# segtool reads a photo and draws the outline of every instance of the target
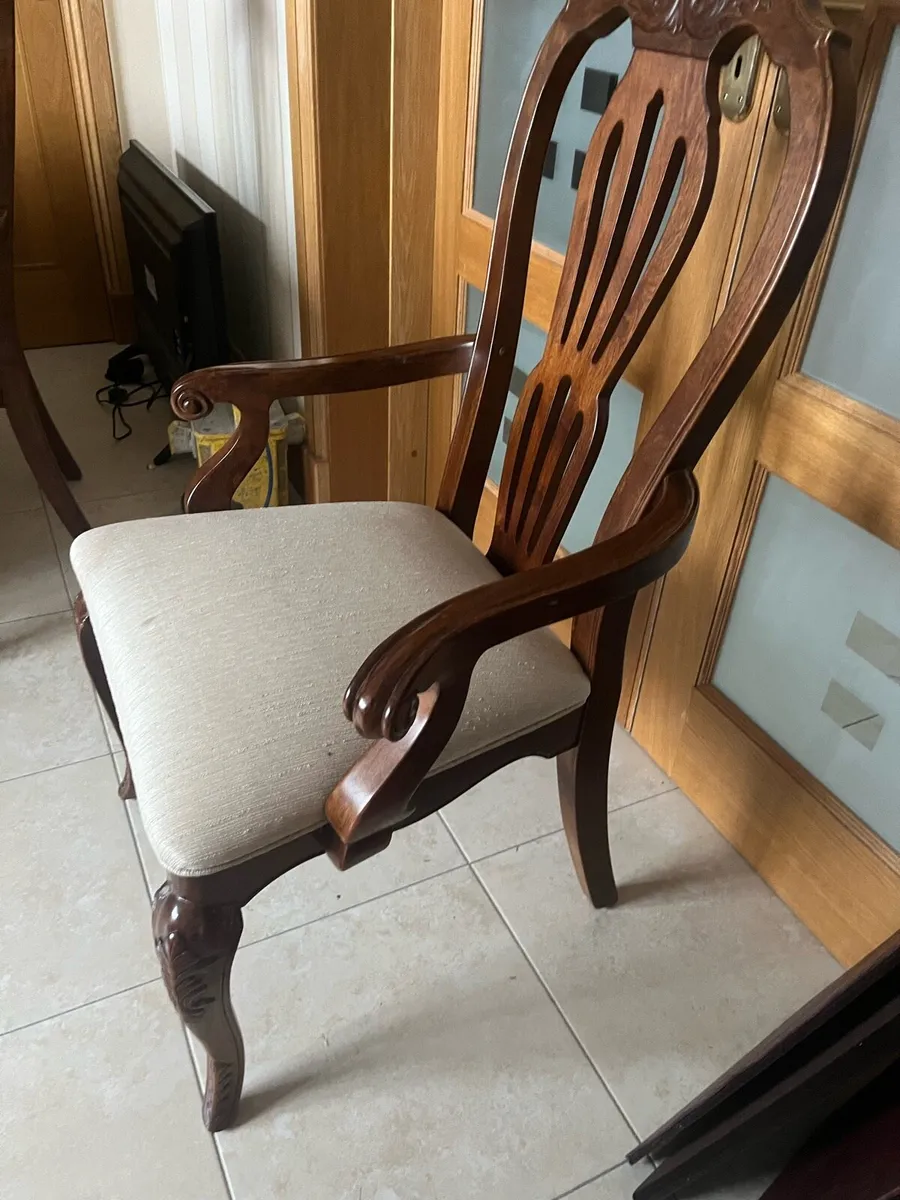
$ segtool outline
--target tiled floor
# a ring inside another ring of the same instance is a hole
[[[240,1125],[212,1139],[202,1128],[195,1071],[185,1038],[160,985],[149,939],[148,895],[161,876],[133,807],[116,799],[116,751],[86,682],[72,633],[66,535],[45,510],[4,426],[0,426],[0,877],[0,1194],[4,1200],[150,1200],[162,1195],[203,1200],[471,1200],[626,1200],[643,1172],[623,1165],[627,1150],[838,972],[837,965],[625,734],[616,741],[612,790],[614,854],[623,897],[615,912],[592,912],[574,881],[557,811],[553,765],[532,759],[508,769],[423,824],[399,835],[387,853],[343,876],[321,860],[279,881],[250,906],[235,970],[235,993],[250,1060]],[[40,352],[32,360],[48,402],[87,474],[77,489],[93,522],[175,512],[187,468],[181,463],[148,474],[144,467],[163,442],[167,412],[135,413],[135,437],[117,446],[93,398],[110,346]],[[758,1179],[722,1188],[717,1200],[756,1200],[764,1186]]]

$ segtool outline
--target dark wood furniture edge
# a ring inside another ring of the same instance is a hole
[[[719,1170],[753,1139],[764,1142],[783,1127],[785,1105],[795,1105],[794,1113],[802,1111],[807,1121],[823,1120],[897,1061],[897,1032],[900,1027],[900,997],[895,997],[797,1070],[781,1079],[775,1086],[665,1160],[661,1166],[635,1189],[634,1200],[666,1200]]]
[[[894,936],[811,1000],[755,1047],[734,1066],[668,1122],[628,1154],[628,1162],[635,1163],[646,1157],[672,1154],[704,1133],[728,1112],[728,1102],[734,1100],[736,1106],[745,1104],[766,1088],[764,1083],[755,1088],[759,1080],[805,1040],[833,1021],[869,990],[893,974],[900,974],[900,931]]]
[[[196,472],[184,495],[184,510],[190,513],[228,510],[234,492],[264,452],[269,434],[269,411],[274,400],[290,397],[340,394],[393,387],[466,372],[469,368],[475,336],[463,334],[358,353],[283,362],[240,363],[197,370],[177,380],[171,395],[171,409],[181,420],[192,421],[205,417],[218,402],[232,404],[242,416],[232,439]]]

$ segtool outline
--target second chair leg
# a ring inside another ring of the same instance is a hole
[[[241,911],[238,905],[201,906],[176,894],[168,882],[156,894],[153,909],[153,931],[156,949],[169,995],[184,1023],[203,1045],[207,1054],[207,1072],[203,1111],[204,1124],[212,1132],[227,1128],[235,1120],[242,1090],[244,1071],[244,1050],[242,1036],[231,1004],[230,989],[231,968],[243,927]]]
[[[602,762],[588,764],[584,762],[585,749],[578,747],[556,758],[560,803],[564,826],[574,866],[584,892],[596,908],[611,907],[617,903],[618,893],[609,849],[607,790],[607,773]]]
[[[38,394],[26,363],[23,357],[20,362],[7,363],[0,371],[0,387],[12,430],[29,467],[39,486],[73,539],[91,527],[67,484],[67,474],[74,479],[78,469],[40,400],[40,406],[34,402]],[[55,440],[48,436],[46,421],[52,429]]]
[[[618,895],[610,854],[608,823],[608,787],[611,750],[622,680],[626,643],[634,601],[633,597],[605,607],[600,616],[593,641],[586,645],[572,644],[591,674],[594,685],[585,710],[579,744],[557,758],[559,794],[564,826],[574,865],[583,889],[595,908],[610,907],[617,903]]]
[[[54,456],[66,479],[71,482],[82,480],[82,471],[68,448],[51,417],[35,384],[32,384],[32,390],[33,398],[46,436]]]

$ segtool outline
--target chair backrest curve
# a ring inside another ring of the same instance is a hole
[[[787,158],[767,222],[729,303],[657,420],[637,448],[597,531],[600,540],[639,520],[667,472],[694,466],[774,339],[802,286],[834,212],[850,154],[855,116],[855,86],[848,38],[831,27],[818,0],[569,0],[547,35],[533,68],[511,142],[495,228],[481,321],[437,506],[471,534],[507,396],[521,323],[529,257],[543,164],[558,111],[569,82],[591,44],[631,18],[635,53],[593,136],[585,161],[561,281],[543,357],[522,390],[505,459],[490,557],[504,572],[524,569],[552,560],[604,443],[612,389],[622,376],[691,251],[709,209],[719,164],[719,74],[745,37],[758,33],[768,54],[789,76],[792,122]]]

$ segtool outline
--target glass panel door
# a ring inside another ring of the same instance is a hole
[[[894,848],[900,850],[900,555],[896,550],[774,475],[768,480],[712,683]]]
[[[900,340],[900,142],[894,130],[900,99],[900,6],[872,7],[872,25],[856,24],[863,46],[856,160],[822,258],[782,339],[700,464],[701,511],[690,551],[666,585],[656,619],[634,727],[636,737],[843,963],[852,964],[900,927]],[[775,184],[757,180],[753,206],[770,205]],[[770,122],[762,155],[785,136]]]
[[[774,474],[766,485],[712,683],[894,848],[900,849],[900,556],[895,549],[842,515],[843,494],[837,490],[831,500],[833,511]],[[845,437],[867,420],[867,405],[891,415],[878,426],[895,439],[895,455],[900,458],[900,142],[895,135],[896,114],[900,111],[900,31],[892,32],[882,81],[800,370],[785,386],[800,393],[808,376],[828,386],[821,403],[843,404]],[[854,487],[866,487],[872,504],[900,506],[900,495],[885,493],[884,480],[855,448],[844,466],[853,471]],[[843,436],[840,420],[834,423],[834,438]],[[805,429],[796,428],[799,447]]]
[[[838,241],[802,367],[804,373],[857,400],[900,418],[900,291],[897,284],[900,267],[900,142],[897,123],[900,112],[900,32],[894,32],[879,92]]]
[[[496,216],[503,173],[513,128],[531,68],[543,40],[560,9],[560,0],[484,0],[482,45],[476,131],[472,208],[490,220]],[[571,82],[560,110],[544,172],[535,227],[535,241],[564,254],[573,217],[575,197],[585,153],[599,118],[633,54],[630,22],[626,22],[611,35],[592,46]]]

